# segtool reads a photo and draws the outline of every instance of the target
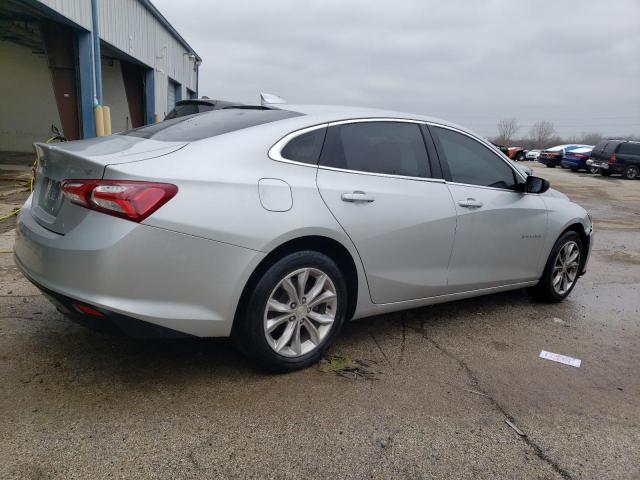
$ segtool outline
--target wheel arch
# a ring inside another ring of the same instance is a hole
[[[582,244],[583,250],[583,254],[580,263],[580,274],[582,274],[586,263],[590,245],[589,244],[591,240],[590,235],[588,235],[582,222],[575,220],[565,227],[565,229],[559,234],[557,238],[561,237],[568,232],[572,231],[578,234],[580,238]]]
[[[332,238],[321,235],[307,235],[285,241],[271,250],[266,256],[255,268],[246,282],[237,304],[232,328],[235,328],[241,310],[240,306],[245,304],[247,297],[263,274],[276,262],[284,256],[297,251],[308,250],[317,251],[326,255],[333,259],[344,274],[348,292],[348,302],[346,319],[349,320],[354,314],[357,306],[359,285],[358,280],[358,270],[355,259],[349,250],[340,242]]]

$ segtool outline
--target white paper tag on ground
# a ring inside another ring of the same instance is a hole
[[[569,365],[578,368],[581,366],[581,360],[576,358],[571,357],[555,353],[542,350],[539,355],[541,359],[542,358],[553,361]]]

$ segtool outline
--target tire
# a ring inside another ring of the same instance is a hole
[[[273,372],[288,372],[308,367],[318,362],[337,338],[344,322],[347,308],[347,289],[344,277],[336,263],[330,257],[315,251],[307,250],[293,253],[281,258],[268,268],[251,288],[250,293],[243,296],[232,336],[234,342],[240,351],[247,355],[256,367]],[[315,300],[320,297],[328,299],[308,309],[306,296],[312,295],[319,281],[323,282],[316,293]],[[307,272],[304,292],[305,296],[300,296],[300,282],[306,277],[303,272]],[[270,323],[273,329],[270,333],[266,327]],[[307,316],[310,311],[316,314],[313,318]],[[331,323],[327,323],[332,315]],[[268,306],[270,300],[273,306]]]
[[[554,168],[557,166],[553,164],[547,164],[547,166],[546,164],[547,168]]]
[[[588,172],[592,174],[597,174],[601,172],[600,168],[596,167],[589,167],[588,170]]]
[[[518,161],[525,161],[526,159],[524,153],[520,153],[516,156],[515,160]]]
[[[600,175],[606,177],[610,176],[611,174],[611,172],[607,170],[601,169],[600,171]]]
[[[628,180],[633,180],[639,177],[640,175],[640,169],[638,166],[634,165],[630,165],[625,168],[622,175],[623,177],[624,178]]]
[[[583,263],[584,249],[579,235],[573,231],[568,231],[559,238],[554,245],[549,256],[542,276],[537,285],[528,289],[529,292],[535,300],[546,303],[555,303],[564,300],[571,292],[577,283],[580,273],[580,267]],[[564,254],[572,262],[565,262],[564,266],[558,267],[563,264],[562,258]],[[578,251],[578,255],[576,259],[572,260],[574,251]],[[561,279],[558,285],[557,280],[559,274]],[[565,285],[565,279],[568,281]]]

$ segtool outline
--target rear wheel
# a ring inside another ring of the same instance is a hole
[[[554,168],[557,166],[553,164],[547,164],[547,166],[546,164],[547,168]]]
[[[276,372],[287,372],[307,367],[319,361],[338,335],[344,322],[347,303],[347,292],[345,280],[336,263],[326,255],[313,251],[302,251],[285,256],[269,268],[256,283],[241,309],[233,335],[234,343],[260,368]]]
[[[638,178],[639,175],[640,177],[640,169],[638,166],[634,165],[630,165],[625,168],[625,169],[623,173],[623,177],[626,179],[631,180]]]
[[[523,153],[519,153],[518,155],[517,153],[515,160],[518,161],[525,161],[525,154]]]
[[[573,231],[569,231],[562,235],[557,241],[552,249],[550,254],[542,276],[538,284],[528,290],[536,300],[549,303],[553,303],[561,301],[569,295],[578,280],[580,267],[582,261],[583,249],[579,235]]]

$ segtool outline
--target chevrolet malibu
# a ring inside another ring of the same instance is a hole
[[[592,220],[585,210],[535,176],[525,176],[490,143],[462,127],[434,118],[370,109],[273,103],[262,106],[237,106],[173,119],[111,136],[60,144],[37,144],[36,187],[19,214],[14,260],[22,271],[68,317],[96,329],[140,337],[232,337],[236,345],[260,367],[274,371],[290,371],[316,363],[335,340],[346,320],[526,287],[536,299],[547,303],[564,300],[585,271],[593,236]]]

